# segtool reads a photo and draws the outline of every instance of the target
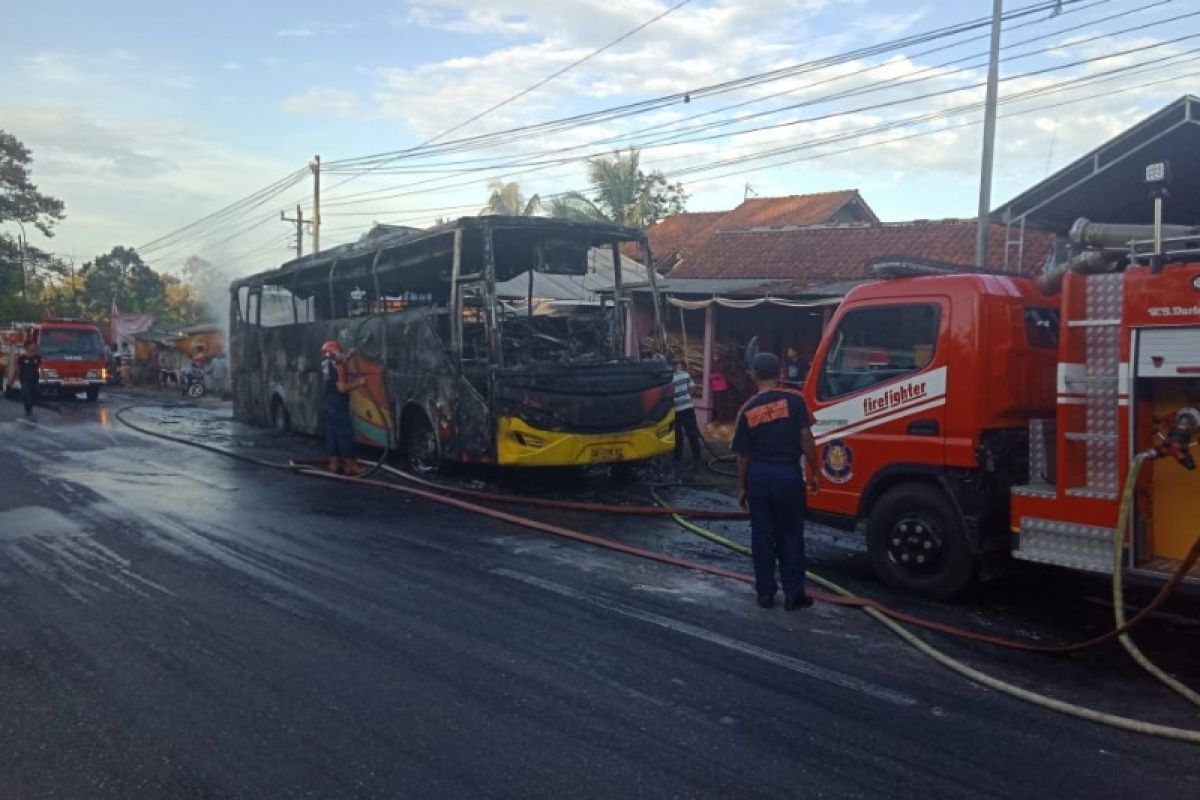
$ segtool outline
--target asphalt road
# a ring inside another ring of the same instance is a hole
[[[1200,797],[1200,748],[1107,729],[1032,707],[953,677],[858,613],[820,605],[806,612],[762,611],[743,585],[559,540],[441,506],[255,467],[133,433],[114,421],[114,409],[146,398],[110,394],[100,405],[55,401],[27,424],[17,403],[0,404],[0,798],[683,797]],[[1112,651],[1065,660],[1023,656],[951,643],[947,649],[978,667],[1039,691],[1162,723],[1200,728],[1200,717]],[[1101,589],[1067,580],[1046,593],[1037,573],[952,606],[912,603],[907,607],[1008,635],[1072,638],[1105,623]],[[270,459],[315,451],[311,441],[231,427],[227,409],[137,410],[142,423]],[[556,515],[556,521],[641,545],[744,568],[738,557],[686,536],[666,521]],[[1200,626],[1186,600],[1148,629],[1147,647],[1195,680]],[[870,587],[860,553],[816,535],[813,561],[836,577]],[[602,491],[576,482],[547,491],[581,494]]]

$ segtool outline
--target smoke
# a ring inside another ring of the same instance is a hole
[[[205,308],[205,317],[221,329],[223,340],[227,350],[228,335],[229,285],[234,278],[220,266],[198,255],[193,255],[185,261],[182,271],[182,276],[193,295]]]

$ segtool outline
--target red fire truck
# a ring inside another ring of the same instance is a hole
[[[27,341],[34,341],[42,358],[40,388],[44,392],[72,395],[84,392],[89,402],[95,402],[108,376],[104,344],[100,331],[94,324],[85,320],[47,318],[35,324],[14,324],[0,333],[0,345],[4,350],[2,381],[4,393],[11,398],[18,395],[20,388],[20,378],[17,369],[17,358]]]
[[[1200,229],[1158,229],[1158,244],[1139,240],[1156,235],[1153,226],[1100,226],[1080,220],[1070,235],[1079,252],[1064,271],[1043,280],[985,274],[943,274],[885,280],[852,289],[834,316],[815,355],[804,391],[816,421],[813,429],[821,462],[822,490],[809,499],[815,519],[865,533],[872,565],[885,582],[911,592],[946,598],[975,578],[998,574],[1009,557],[1111,573],[1116,535],[1124,537],[1128,569],[1164,575],[1174,571],[1200,529],[1200,485],[1188,452],[1200,402]],[[1177,458],[1152,461],[1133,487],[1134,522],[1129,531],[1115,531],[1126,471],[1134,454],[1154,447]]]

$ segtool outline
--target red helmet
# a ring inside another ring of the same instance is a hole
[[[328,356],[334,354],[339,354],[343,351],[340,342],[336,340],[329,340],[324,343],[321,348],[321,356]]]

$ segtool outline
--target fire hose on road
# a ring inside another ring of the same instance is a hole
[[[1157,724],[1103,712],[1035,693],[981,672],[939,650],[899,624],[897,620],[971,640],[1033,652],[1060,653],[1080,650],[1122,636],[1143,620],[1166,599],[1200,556],[1200,535],[1186,558],[1152,603],[1127,622],[1118,609],[1118,627],[1101,636],[1076,644],[1046,647],[986,636],[899,612],[870,599],[862,598],[833,582],[809,572],[810,579],[832,592],[812,592],[814,598],[837,605],[859,608],[929,658],[969,680],[1046,709],[1120,729],[1200,745],[1200,731]],[[446,496],[445,488],[384,465],[384,472],[425,484],[409,486],[370,478],[338,475],[297,462],[283,464],[253,458],[210,445],[161,433],[128,421],[123,415],[136,406],[125,406],[114,415],[122,424],[145,435],[197,448],[267,468],[292,471],[300,475],[398,492],[529,529],[653,561],[751,584],[750,575],[628,545],[482,505],[460,498],[472,494],[509,498],[457,488],[458,497]],[[641,513],[622,509],[638,508],[536,498],[540,507],[613,513]],[[717,542],[724,538],[689,523],[683,514],[692,510],[641,506],[641,512],[670,516],[685,527]],[[504,502],[523,503],[527,498],[515,498]],[[724,539],[737,550],[741,546]]]

